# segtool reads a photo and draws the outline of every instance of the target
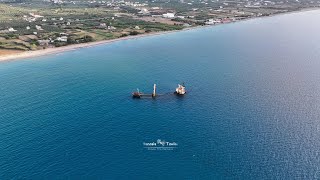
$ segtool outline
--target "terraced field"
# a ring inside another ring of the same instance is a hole
[[[33,11],[25,8],[23,8],[15,7],[7,5],[0,4],[0,27],[4,28],[3,27],[4,24],[12,24],[12,21],[22,21],[23,19],[23,15],[28,14]]]

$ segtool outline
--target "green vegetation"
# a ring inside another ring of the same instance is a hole
[[[247,7],[249,1],[245,0],[220,2],[203,0],[196,1],[188,0],[171,0],[169,4],[167,0],[145,1],[142,0],[121,2],[117,1],[112,3],[105,1],[87,1],[83,0],[75,1],[63,1],[56,3],[52,1],[32,0],[3,0],[0,4],[0,48],[8,49],[31,50],[35,50],[50,47],[56,47],[74,44],[112,39],[129,36],[134,36],[140,34],[164,31],[180,30],[186,27],[202,25],[219,22],[220,23],[231,22],[248,18],[260,16],[268,16],[274,14],[291,11],[314,6],[307,3],[281,3],[266,1],[258,7]],[[163,18],[162,15],[168,13],[175,13],[175,18]]]
[[[42,7],[34,8],[25,4],[24,6],[10,5],[0,3],[0,48],[10,49],[29,50],[41,49],[48,46],[52,46],[56,47],[63,46],[70,44],[84,43],[94,41],[106,40],[133,35],[141,34],[146,32],[165,31],[182,29],[182,26],[151,22],[135,19],[130,13],[138,13],[137,9],[129,7],[123,7],[117,11],[112,8],[98,7],[90,7],[86,6],[76,7],[62,6],[52,5],[48,7]],[[36,36],[34,39],[26,38],[30,35]],[[138,25],[139,30],[135,29]],[[8,30],[12,27],[11,31]]]

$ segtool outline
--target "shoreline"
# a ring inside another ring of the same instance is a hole
[[[17,60],[21,60],[26,58],[30,58],[43,56],[48,55],[57,54],[69,51],[77,50],[82,48],[86,48],[101,45],[106,44],[133,39],[136,39],[145,37],[162,35],[171,33],[187,31],[196,29],[201,28],[205,28],[212,27],[220,25],[224,25],[223,22],[222,24],[212,25],[197,26],[185,28],[180,30],[166,31],[157,32],[141,34],[140,35],[130,36],[119,38],[107,40],[98,41],[85,43],[77,44],[73,44],[61,47],[50,48],[41,50],[32,51],[28,51],[22,52],[18,54],[11,54],[0,57],[0,62]],[[274,17],[275,16],[288,14],[297,13],[308,11],[319,10],[320,8],[307,8],[296,11],[291,11],[282,13],[274,14],[269,16],[259,17],[250,18],[237,21],[229,23],[225,23],[225,24],[229,24],[233,23],[242,22],[255,19],[262,18]]]
[[[42,56],[47,55],[57,54],[69,51],[77,50],[82,48],[86,48],[100,45],[112,43],[120,41],[123,41],[132,39],[136,39],[144,37],[155,36],[160,35],[177,32],[185,31],[202,27],[203,26],[194,26],[196,27],[186,28],[181,30],[165,31],[150,33],[141,34],[133,36],[130,36],[113,39],[98,41],[85,43],[77,44],[73,44],[65,46],[52,48],[43,49],[43,50],[28,51],[22,52],[18,54],[12,55],[5,55],[2,57],[0,57],[0,62],[7,61],[20,60],[23,58],[29,58]]]

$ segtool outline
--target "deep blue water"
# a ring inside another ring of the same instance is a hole
[[[0,63],[0,179],[178,179],[320,179],[320,11],[309,11],[266,18],[157,36],[124,41],[43,57]],[[153,83],[157,83],[159,93],[166,94],[154,100],[150,99],[133,100],[130,95],[137,87],[146,92],[151,92]],[[176,149],[151,151],[144,148],[143,142],[152,142],[158,139],[179,143]],[[182,99],[167,93],[174,91],[175,87],[182,81],[186,83],[188,94]]]

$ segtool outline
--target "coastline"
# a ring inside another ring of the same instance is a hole
[[[177,32],[189,30],[199,28],[203,26],[194,26],[196,27],[186,28],[181,30],[165,31],[151,33],[135,35],[136,36],[130,36],[119,38],[107,40],[98,41],[85,43],[77,44],[73,44],[65,46],[45,49],[33,51],[27,51],[12,55],[13,54],[5,55],[1,57],[0,58],[0,62],[6,61],[19,60],[19,59],[37,57],[46,55],[57,54],[68,51],[71,51],[83,48],[91,47],[99,45],[112,43],[115,42],[127,40],[140,38],[145,37],[160,35]]]
[[[213,25],[197,26],[186,28],[180,30],[166,31],[156,32],[124,37],[120,38],[91,42],[88,43],[74,44],[61,47],[50,48],[41,50],[31,51],[27,51],[16,54],[10,54],[0,57],[0,62],[7,61],[17,60],[21,60],[27,58],[37,57],[42,56],[56,54],[62,53],[63,52],[76,50],[81,48],[85,48],[99,45],[112,43],[115,42],[127,40],[140,38],[145,37],[161,35],[178,32],[187,31],[200,28],[204,28],[216,26],[221,25],[225,25],[223,24],[219,24],[217,25]],[[308,11],[319,10],[320,8],[314,7],[316,8],[309,8],[303,9],[296,11],[291,11],[283,13],[280,13],[268,16],[250,18],[233,22],[229,23],[224,23],[227,24],[241,22],[249,20],[261,18],[266,18],[281,15],[289,14],[294,13],[298,13]]]

